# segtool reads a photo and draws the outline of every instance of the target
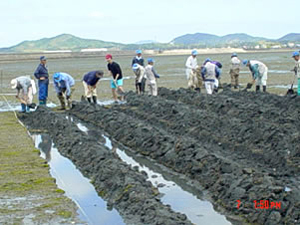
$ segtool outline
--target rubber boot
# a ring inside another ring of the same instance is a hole
[[[21,104],[21,113],[25,113],[26,111],[26,105],[22,103]]]
[[[30,109],[28,105],[26,105],[26,113],[29,113],[30,111]]]
[[[60,102],[61,106],[60,110],[65,110],[66,109],[65,106],[65,100],[63,95],[61,94],[62,95],[57,94],[59,95],[57,96]]]
[[[263,92],[266,92],[266,86],[263,86]]]
[[[39,100],[39,105],[45,105],[44,100]]]
[[[91,98],[89,97],[87,97],[87,100],[90,104],[91,102]]]
[[[97,104],[97,96],[93,96],[92,99],[93,99],[93,103],[96,104]]]
[[[256,88],[256,92],[259,92],[260,90],[260,86],[257,85]]]

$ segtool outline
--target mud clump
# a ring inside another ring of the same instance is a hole
[[[173,91],[166,89],[159,89],[159,97],[145,96],[138,96],[133,93],[127,94],[127,104],[109,107],[93,106],[83,103],[76,103],[71,111],[73,115],[102,128],[117,140],[138,153],[153,159],[179,173],[186,175],[191,179],[199,181],[205,189],[209,191],[215,205],[224,207],[229,214],[240,215],[249,223],[268,224],[296,224],[300,222],[300,192],[299,188],[300,182],[299,174],[300,170],[300,98],[281,97],[269,94],[260,94],[244,92],[232,92],[228,89],[217,95],[211,96],[203,95],[184,89]],[[253,202],[261,200],[280,203],[280,207],[265,209],[257,208]],[[242,203],[237,208],[237,199]],[[287,186],[291,191],[286,191]]]
[[[111,151],[102,144],[97,142],[94,137],[90,137],[83,132],[79,130],[75,124],[66,119],[66,114],[52,112],[48,109],[40,106],[35,112],[28,114],[19,114],[19,118],[27,125],[34,129],[38,129],[47,130],[52,138],[57,147],[62,154],[72,160],[75,165],[80,169],[83,174],[90,178],[100,196],[108,202],[108,207],[113,207],[117,209],[126,223],[133,224],[191,224],[185,215],[173,211],[167,206],[163,205],[158,197],[158,192],[151,184],[143,174],[136,171],[116,157]]]

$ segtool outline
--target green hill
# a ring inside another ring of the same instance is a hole
[[[102,40],[85,39],[81,38],[68,34],[63,34],[55,37],[49,38],[44,38],[39,40],[33,41],[24,41],[17,45],[7,48],[3,49],[4,51],[11,52],[35,52],[48,51],[63,50],[80,51],[81,49],[92,48],[121,48],[125,45],[119,43],[100,41]]]

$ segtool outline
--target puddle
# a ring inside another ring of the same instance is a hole
[[[190,219],[192,223],[199,224],[213,225],[217,224],[220,225],[231,224],[226,218],[225,216],[220,214],[213,209],[213,205],[207,201],[198,199],[195,195],[183,189],[176,183],[170,180],[166,180],[162,174],[157,172],[142,164],[138,162],[123,151],[118,148],[114,147],[110,139],[107,136],[103,135],[102,136],[105,140],[105,145],[113,151],[119,156],[121,160],[133,167],[136,166],[139,168],[139,171],[144,171],[147,173],[148,179],[152,184],[154,186],[158,188],[160,193],[164,196],[161,199],[162,202],[171,206],[171,208],[175,211],[183,213]],[[90,130],[81,123],[76,123],[78,128],[86,133]]]
[[[0,101],[0,112],[18,111],[21,111],[21,108],[20,103],[14,102],[9,101],[8,104],[4,101]],[[51,102],[49,102],[48,104],[47,102],[47,107],[52,108],[56,107],[57,105]],[[31,111],[33,111],[32,108]]]
[[[41,157],[47,160],[50,167],[50,172],[52,176],[56,179],[57,186],[61,189],[65,191],[66,196],[70,198],[75,202],[79,209],[78,210],[79,218],[84,221],[91,225],[108,224],[124,224],[122,219],[118,212],[114,209],[108,210],[105,201],[99,197],[95,189],[91,183],[89,179],[85,178],[81,173],[70,160],[62,156],[54,146],[51,137],[47,134],[31,134],[35,144],[35,147],[41,151]]]

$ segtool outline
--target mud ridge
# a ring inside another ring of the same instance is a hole
[[[191,224],[185,215],[172,211],[170,207],[162,204],[158,196],[158,192],[147,179],[145,175],[133,169],[119,159],[107,148],[103,144],[95,142],[95,138],[84,134],[84,132],[80,131],[75,124],[67,120],[65,114],[57,113],[43,107],[39,107],[37,111],[29,114],[19,114],[19,118],[28,126],[32,129],[40,129],[49,133],[60,152],[65,156],[72,160],[75,165],[80,169],[83,174],[90,178],[100,196],[108,202],[108,208],[113,207],[117,209],[127,224]]]
[[[286,161],[284,155],[277,154],[277,149],[270,150],[260,147],[263,151],[254,151],[261,142],[255,143],[249,147],[245,145],[237,153],[233,154],[232,146],[236,146],[237,138],[244,135],[233,133],[231,139],[226,142],[225,138],[213,140],[214,134],[220,132],[223,136],[234,132],[230,126],[223,131],[220,130],[234,120],[229,114],[222,118],[219,112],[212,107],[205,110],[199,110],[192,104],[181,103],[159,97],[137,96],[131,92],[127,97],[128,104],[124,105],[111,107],[91,106],[84,103],[77,103],[70,112],[81,119],[99,126],[107,132],[115,139],[145,156],[154,159],[158,162],[201,183],[210,193],[216,205],[221,205],[232,214],[243,216],[249,223],[269,224],[294,223],[299,220],[300,201],[297,172],[299,168],[297,159],[299,152],[296,145],[292,140],[290,147],[291,153],[290,160]],[[281,203],[280,209],[264,210],[254,209],[253,200],[267,200]],[[204,127],[197,121],[201,121],[207,128],[212,125],[218,115],[223,122],[208,129]],[[246,129],[243,127],[253,124],[252,116],[249,123],[235,125],[237,129]],[[277,166],[277,172],[272,169],[277,164],[271,160],[278,157],[277,161],[283,165],[283,169]],[[274,123],[275,127],[280,125],[284,118],[276,118]],[[209,102],[213,100],[218,101],[217,97],[203,96]],[[265,166],[261,164],[269,159],[271,166]],[[238,210],[236,206],[237,200],[241,200],[242,204]],[[292,127],[297,134],[296,128],[300,124],[296,122]],[[244,131],[252,140],[253,133]],[[285,191],[287,182],[292,191]],[[260,131],[263,127],[255,127],[254,131]],[[291,114],[294,121],[297,111]],[[258,157],[262,158],[260,163],[255,162]],[[298,140],[300,136],[289,137]],[[209,105],[217,104],[212,101]],[[292,174],[287,174],[286,169]],[[209,122],[209,114],[212,118]],[[268,157],[264,154],[272,154]],[[272,143],[273,134],[270,138]],[[246,97],[240,101],[245,101]],[[212,136],[212,140],[207,138]]]

